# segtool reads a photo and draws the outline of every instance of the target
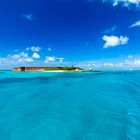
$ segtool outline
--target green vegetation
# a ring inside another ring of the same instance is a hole
[[[58,70],[71,71],[76,69],[77,68],[71,67],[65,66],[67,67],[49,67],[45,69],[46,71],[53,70]]]
[[[63,67],[63,70],[75,70],[77,68],[69,67]]]

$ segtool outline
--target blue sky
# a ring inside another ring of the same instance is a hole
[[[41,66],[52,65],[73,65],[83,67],[99,69],[115,69],[121,68],[125,69],[138,68],[140,67],[140,0],[20,0],[0,0],[0,5],[0,69],[7,69],[19,66],[33,66],[37,65]]]

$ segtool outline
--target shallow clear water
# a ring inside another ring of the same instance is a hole
[[[37,72],[29,73],[16,73],[8,71],[1,71],[0,74],[0,140],[140,140],[140,71],[125,72],[121,71],[117,72],[83,73],[35,73]]]

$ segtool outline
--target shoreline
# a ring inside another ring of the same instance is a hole
[[[38,71],[41,72],[56,72],[54,73],[58,72],[60,73],[63,72],[67,72],[65,71],[57,70],[59,71],[55,70],[51,70],[49,71]]]

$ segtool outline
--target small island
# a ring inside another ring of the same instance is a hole
[[[16,72],[37,72],[35,71],[40,72],[86,72],[89,70],[85,70],[78,67],[74,67],[66,66],[62,67],[58,66],[59,67],[19,67],[13,68],[13,71]]]

